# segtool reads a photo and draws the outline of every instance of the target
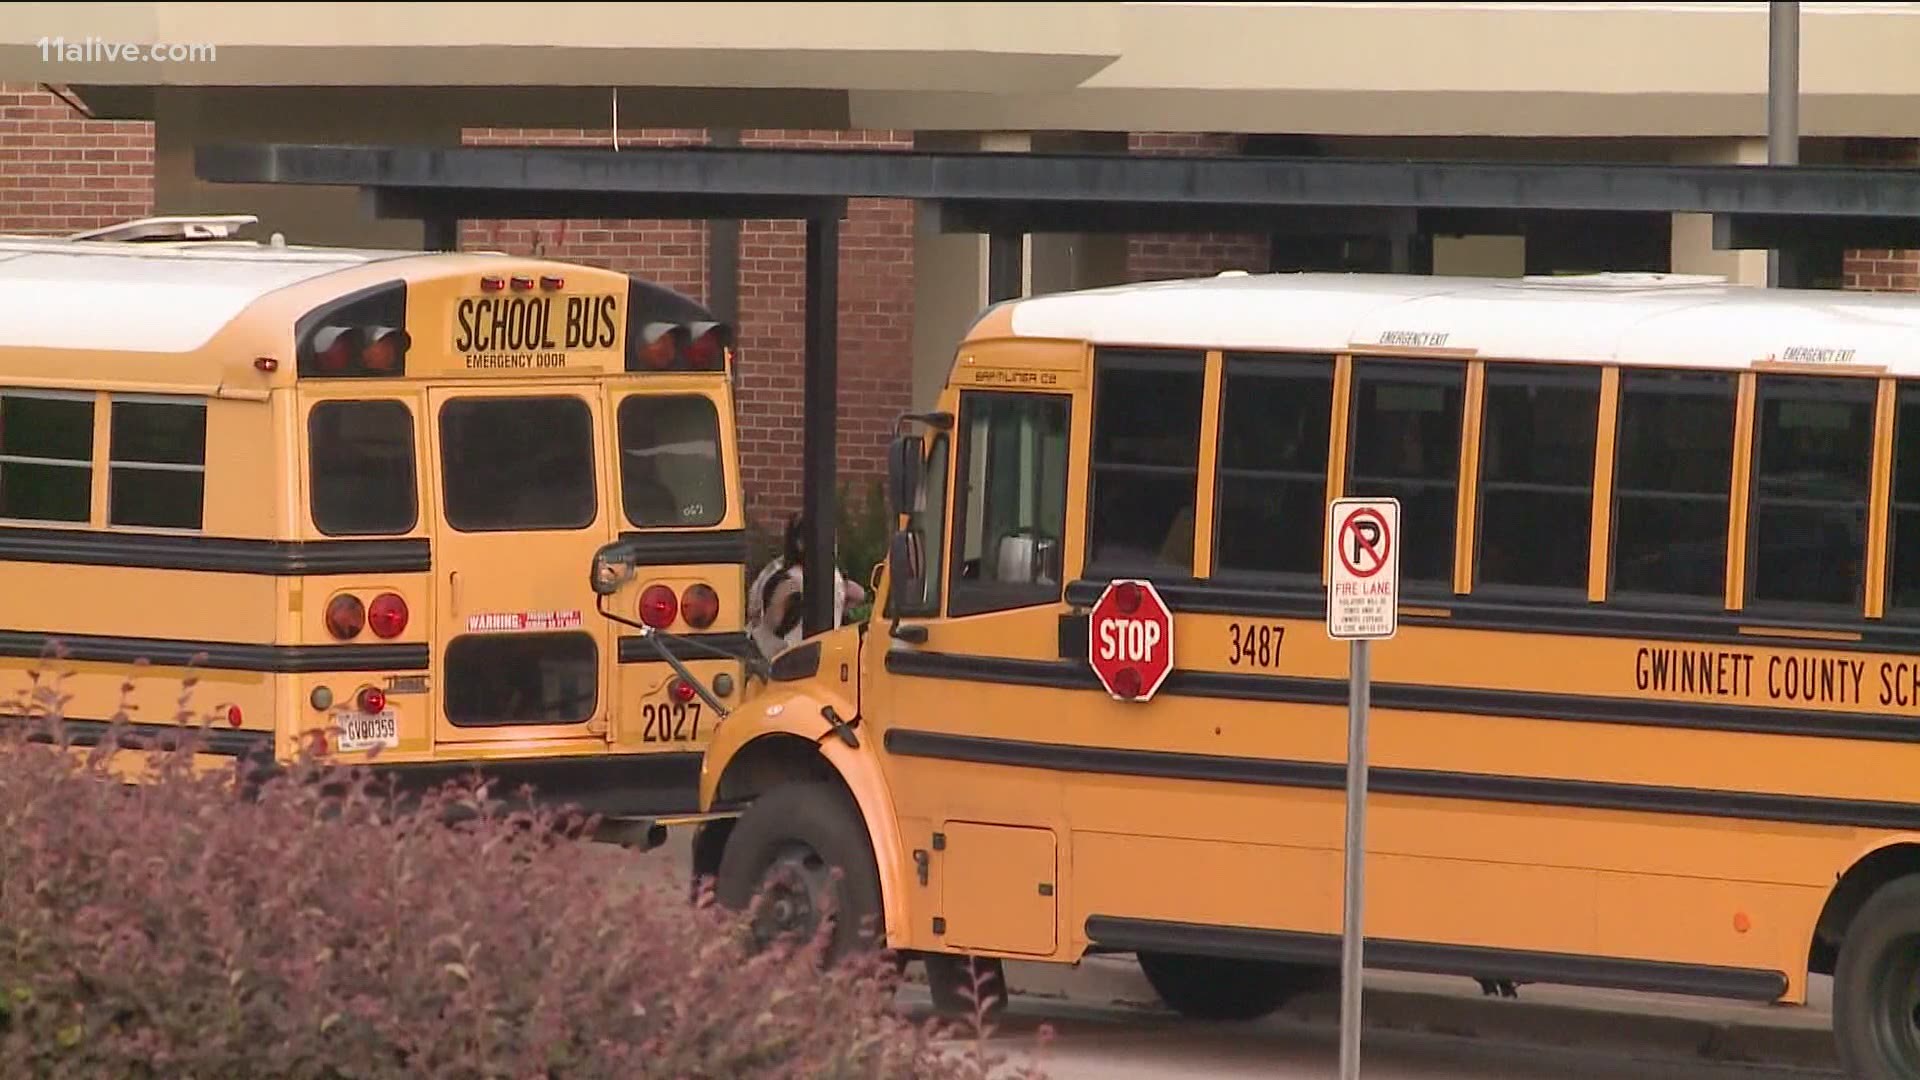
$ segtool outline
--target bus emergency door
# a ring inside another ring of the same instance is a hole
[[[606,741],[613,642],[607,621],[597,616],[587,571],[596,550],[613,537],[614,508],[609,505],[600,448],[606,444],[598,388],[590,385],[522,385],[430,390],[429,399],[437,491],[434,525],[436,743],[579,740]]]

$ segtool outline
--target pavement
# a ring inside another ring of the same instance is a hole
[[[1809,1004],[1799,1008],[1686,997],[1528,984],[1518,988],[1518,999],[1487,997],[1472,979],[1368,971],[1364,979],[1362,1017],[1367,1040],[1385,1038],[1388,1046],[1428,1045],[1433,1039],[1482,1042],[1512,1048],[1595,1053],[1615,1059],[1625,1056],[1648,1065],[1668,1062],[1697,1071],[1710,1063],[1729,1066],[1762,1065],[1816,1073],[1838,1072],[1831,1032],[1830,980],[1818,976],[1810,987]],[[1200,1029],[1216,1027],[1172,1018],[1162,1008],[1131,957],[1095,956],[1074,967],[1019,963],[1007,965],[1007,979],[1025,1012],[1056,1010],[1062,1005],[1080,1006],[1111,1018],[1119,1011],[1135,1014],[1132,1023],[1159,1024],[1162,1016],[1179,1026]],[[1291,1033],[1303,1047],[1339,1029],[1338,993],[1328,992],[1297,998],[1268,1020],[1252,1025],[1224,1025],[1249,1035]]]

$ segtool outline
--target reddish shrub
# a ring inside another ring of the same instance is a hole
[[[183,747],[148,751],[150,778],[128,786],[105,772],[105,750],[72,752],[56,720],[52,744],[32,742],[20,724],[0,735],[0,1053],[14,1076],[381,1078],[386,1077],[981,1077],[1000,1068],[975,1043],[966,1051],[895,1014],[893,967],[878,961],[821,971],[811,949],[748,951],[742,919],[665,886],[632,882],[629,861],[571,836],[578,832],[552,813],[478,814],[448,825],[451,811],[478,809],[485,791],[454,786],[405,805],[359,774],[304,762],[258,785],[236,785],[234,772],[193,775]]]

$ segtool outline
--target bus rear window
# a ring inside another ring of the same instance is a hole
[[[407,404],[392,399],[318,402],[309,413],[310,505],[315,528],[329,536],[402,535],[414,529],[418,518],[416,462],[413,417]]]
[[[636,527],[700,526],[717,524],[724,516],[726,503],[717,411],[711,399],[696,395],[663,396],[635,394],[621,402],[618,412],[622,498],[627,519]]]
[[[586,401],[571,395],[514,397],[467,397],[448,401],[440,408],[440,429],[443,511],[447,525],[461,532],[582,529],[594,523],[598,514],[593,414]]]

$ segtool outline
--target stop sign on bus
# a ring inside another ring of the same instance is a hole
[[[1149,581],[1122,579],[1111,581],[1091,609],[1089,627],[1089,662],[1103,686],[1115,700],[1146,701],[1152,698],[1172,670],[1172,640],[1173,622],[1171,612]]]

